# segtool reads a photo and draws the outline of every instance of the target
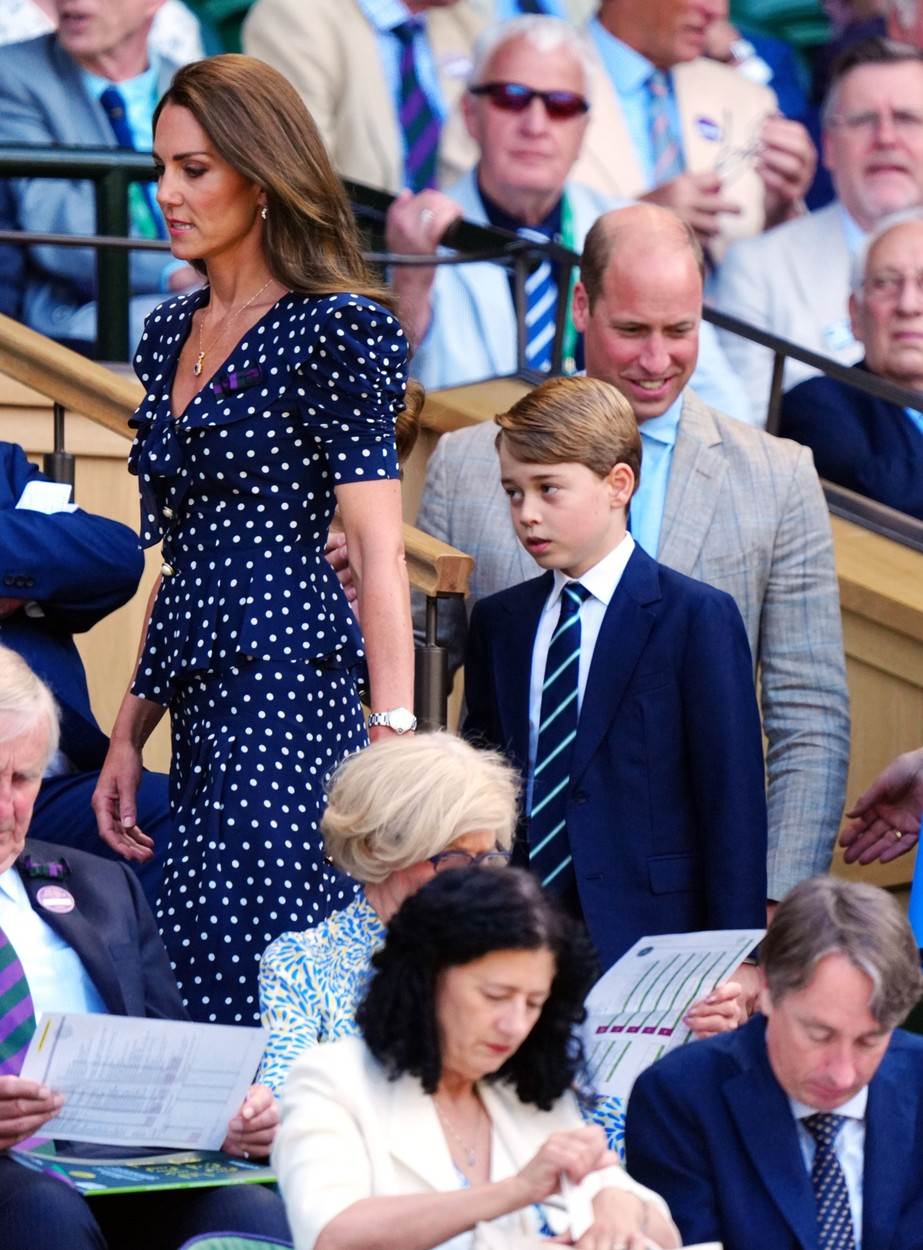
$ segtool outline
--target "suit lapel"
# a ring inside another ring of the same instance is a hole
[[[580,156],[571,174],[575,182],[602,189],[607,194],[634,196],[642,194],[645,189],[645,177],[627,127],[620,102],[606,71],[599,65],[594,68],[591,93],[593,104],[589,124]]]
[[[904,1187],[905,1170],[895,1166],[895,1148],[914,1139],[914,1120],[919,1100],[910,1094],[909,1086],[901,1082],[893,1057],[887,1054],[869,1087],[867,1108],[863,1188],[863,1218],[862,1241],[863,1250],[888,1250],[892,1245],[899,1216]]]
[[[571,764],[571,783],[576,782],[584,771],[615,716],[629,681],[648,640],[656,616],[647,606],[661,597],[656,563],[636,546],[608,606],[596,643],[585,690]]]
[[[817,1250],[816,1210],[814,1197],[798,1139],[798,1132],[787,1097],[773,1075],[767,1058],[763,1030],[751,1031],[747,1039],[750,1062],[746,1068],[728,1080],[723,1091],[727,1105],[755,1170],[777,1208],[804,1250]]]
[[[504,739],[509,743],[516,761],[523,770],[527,767],[529,751],[529,705],[532,658],[535,636],[543,608],[553,585],[553,574],[548,572],[523,584],[521,591],[506,607],[509,627],[498,634],[499,642],[494,675],[497,687],[496,700]]]
[[[721,449],[721,436],[706,406],[687,388],[684,399],[667,489],[658,555],[659,562],[689,576],[696,568],[714,515],[727,465]]]
[[[383,1120],[388,1152],[419,1177],[427,1187],[441,1192],[458,1189],[458,1178],[431,1097],[424,1093],[418,1078],[406,1074],[385,1085],[385,1113]]]
[[[79,901],[71,912],[62,913],[46,910],[37,897],[43,886],[54,884],[70,889],[69,878],[53,883],[47,878],[27,876],[17,864],[32,907],[54,932],[64,940],[79,957],[110,1014],[125,1014],[126,1006],[110,950],[80,909]],[[32,846],[27,843],[27,849],[32,850]]]

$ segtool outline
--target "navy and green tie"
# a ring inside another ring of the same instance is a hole
[[[36,1026],[33,1004],[27,980],[16,951],[4,932],[0,928],[0,1075],[19,1075],[24,1061],[28,1046]]]
[[[416,192],[436,185],[438,147],[441,128],[441,119],[422,86],[418,72],[415,54],[415,40],[424,34],[424,27],[417,21],[407,21],[393,28],[393,32],[400,42],[398,115],[405,146],[405,184]]]
[[[156,203],[151,182],[129,184],[129,200],[132,231],[137,237],[166,239],[167,235],[163,218]],[[128,120],[126,100],[122,92],[115,85],[110,85],[100,95],[100,101],[119,147],[135,150],[134,137]]]
[[[576,884],[566,820],[571,761],[579,714],[579,669],[581,646],[580,608],[590,593],[580,582],[568,582],[562,590],[560,612],[548,650],[543,681],[528,825],[529,865],[544,886],[557,894],[568,894]]]
[[[855,1250],[855,1237],[848,1190],[844,1173],[835,1151],[835,1141],[846,1117],[832,1113],[819,1113],[804,1117],[802,1123],[815,1139],[816,1148],[811,1171],[811,1181],[817,1208],[818,1250]]]

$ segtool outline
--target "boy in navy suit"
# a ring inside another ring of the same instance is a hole
[[[762,743],[750,652],[740,612],[731,596],[656,564],[632,539],[627,526],[629,505],[639,477],[642,444],[629,402],[611,385],[591,378],[549,379],[496,419],[501,473],[518,538],[548,573],[478,602],[471,618],[465,667],[466,737],[503,749],[521,770],[525,785],[525,818],[517,853],[586,925],[605,969],[645,934],[764,926],[766,902],[766,813]]]

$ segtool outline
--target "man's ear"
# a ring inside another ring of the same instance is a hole
[[[575,285],[572,304],[572,316],[575,329],[580,333],[584,333],[587,328],[588,320],[590,315],[589,302],[586,289],[582,282],[578,281]]]

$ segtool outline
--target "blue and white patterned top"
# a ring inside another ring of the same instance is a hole
[[[384,943],[386,928],[362,891],[350,904],[310,930],[284,933],[268,947],[261,960],[259,979],[261,1019],[270,1034],[257,1079],[280,1096],[292,1062],[306,1050],[318,1044],[357,1034],[356,1011],[370,978],[372,954]]]

